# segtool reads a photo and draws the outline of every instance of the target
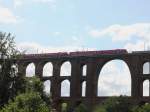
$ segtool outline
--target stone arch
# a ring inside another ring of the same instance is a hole
[[[71,76],[71,63],[68,61],[67,61],[63,62],[63,64],[61,66],[60,72],[60,76]]]
[[[43,85],[44,83],[44,92],[47,94],[51,95],[51,81],[49,80],[45,80],[47,81],[44,81]]]
[[[32,62],[28,64],[26,68],[26,77],[30,77],[35,76],[35,64]]]
[[[70,82],[67,78],[65,81],[64,79],[61,83],[61,97],[69,97],[70,95]]]
[[[85,97],[86,95],[86,81],[83,81],[82,84],[82,97]]]
[[[150,92],[149,94],[150,89],[149,91],[150,85],[150,84],[149,80],[144,80],[143,83],[143,96],[149,96]]]
[[[44,65],[43,70],[43,76],[53,76],[53,64],[50,62],[48,62]]]
[[[150,74],[150,62],[145,62],[143,65],[143,74]]]
[[[83,65],[82,68],[82,76],[86,76],[87,74],[87,65]]]
[[[97,96],[118,96],[122,95],[131,96],[131,85],[132,77],[130,72],[129,67],[125,61],[123,60],[117,59],[113,59],[108,61],[103,65],[99,74],[97,90],[98,90],[97,92]],[[127,74],[129,75],[126,75]]]

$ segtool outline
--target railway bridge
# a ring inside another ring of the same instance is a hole
[[[116,49],[114,50],[92,51],[87,51],[69,52],[71,53],[63,52],[56,53],[36,54],[29,54],[23,55],[21,59],[17,62],[19,68],[19,72],[25,74],[27,66],[31,63],[34,63],[35,67],[35,72],[36,76],[40,78],[43,82],[49,80],[51,81],[51,92],[53,103],[53,107],[57,109],[60,112],[61,104],[63,102],[67,103],[70,107],[74,107],[80,103],[84,103],[91,109],[93,105],[100,103],[105,99],[109,97],[99,97],[97,96],[98,86],[98,80],[99,74],[106,63],[112,60],[118,59],[124,61],[127,65],[129,69],[131,76],[131,94],[130,99],[135,102],[149,102],[150,98],[148,97],[143,97],[143,82],[146,80],[150,80],[150,73],[144,74],[143,73],[143,65],[148,62],[150,62],[150,52],[148,51],[140,51],[129,53],[124,49]],[[66,79],[70,81],[70,96],[68,97],[63,97],[59,94],[61,94],[61,82],[65,80],[67,80]],[[70,76],[60,76],[61,67],[64,62],[67,62],[65,61],[69,61],[71,65],[71,72]],[[44,65],[48,62],[51,62],[53,66],[52,76],[43,76],[43,69]],[[86,96],[82,97],[82,82],[83,82],[86,81],[86,90],[85,95]],[[86,74],[87,75],[83,75],[83,66],[87,65]]]

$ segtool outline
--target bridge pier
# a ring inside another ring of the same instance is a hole
[[[53,76],[55,76],[51,81],[51,89],[52,97],[54,104],[54,108],[59,112],[60,112],[61,108],[61,105],[60,100],[61,102],[60,97],[60,92],[61,88],[60,79],[60,71],[61,63],[57,61],[53,62]]]

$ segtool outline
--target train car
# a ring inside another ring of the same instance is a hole
[[[102,55],[106,55],[119,54],[124,54],[128,53],[126,49],[117,49],[113,50],[108,50],[94,51],[84,51],[72,52],[71,51],[70,56],[89,56]]]
[[[55,58],[70,56],[91,56],[102,55],[106,55],[119,54],[123,54],[127,53],[127,50],[125,49],[117,49],[113,50],[108,50],[94,51],[81,51],[66,53],[68,52],[63,52],[53,53],[49,53],[35,54],[27,54],[23,55],[23,58],[35,58],[50,57],[54,57],[52,58],[57,57]]]
[[[56,53],[49,53],[35,54],[25,54],[24,53],[23,58],[36,58],[49,57],[59,57],[68,56],[68,53],[66,52],[60,52]]]

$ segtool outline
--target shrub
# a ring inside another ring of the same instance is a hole
[[[14,101],[10,100],[8,104],[6,105],[5,106],[0,112],[50,112],[50,111],[46,104],[42,99],[39,93],[31,91],[30,92],[24,93],[21,94],[15,97]]]

